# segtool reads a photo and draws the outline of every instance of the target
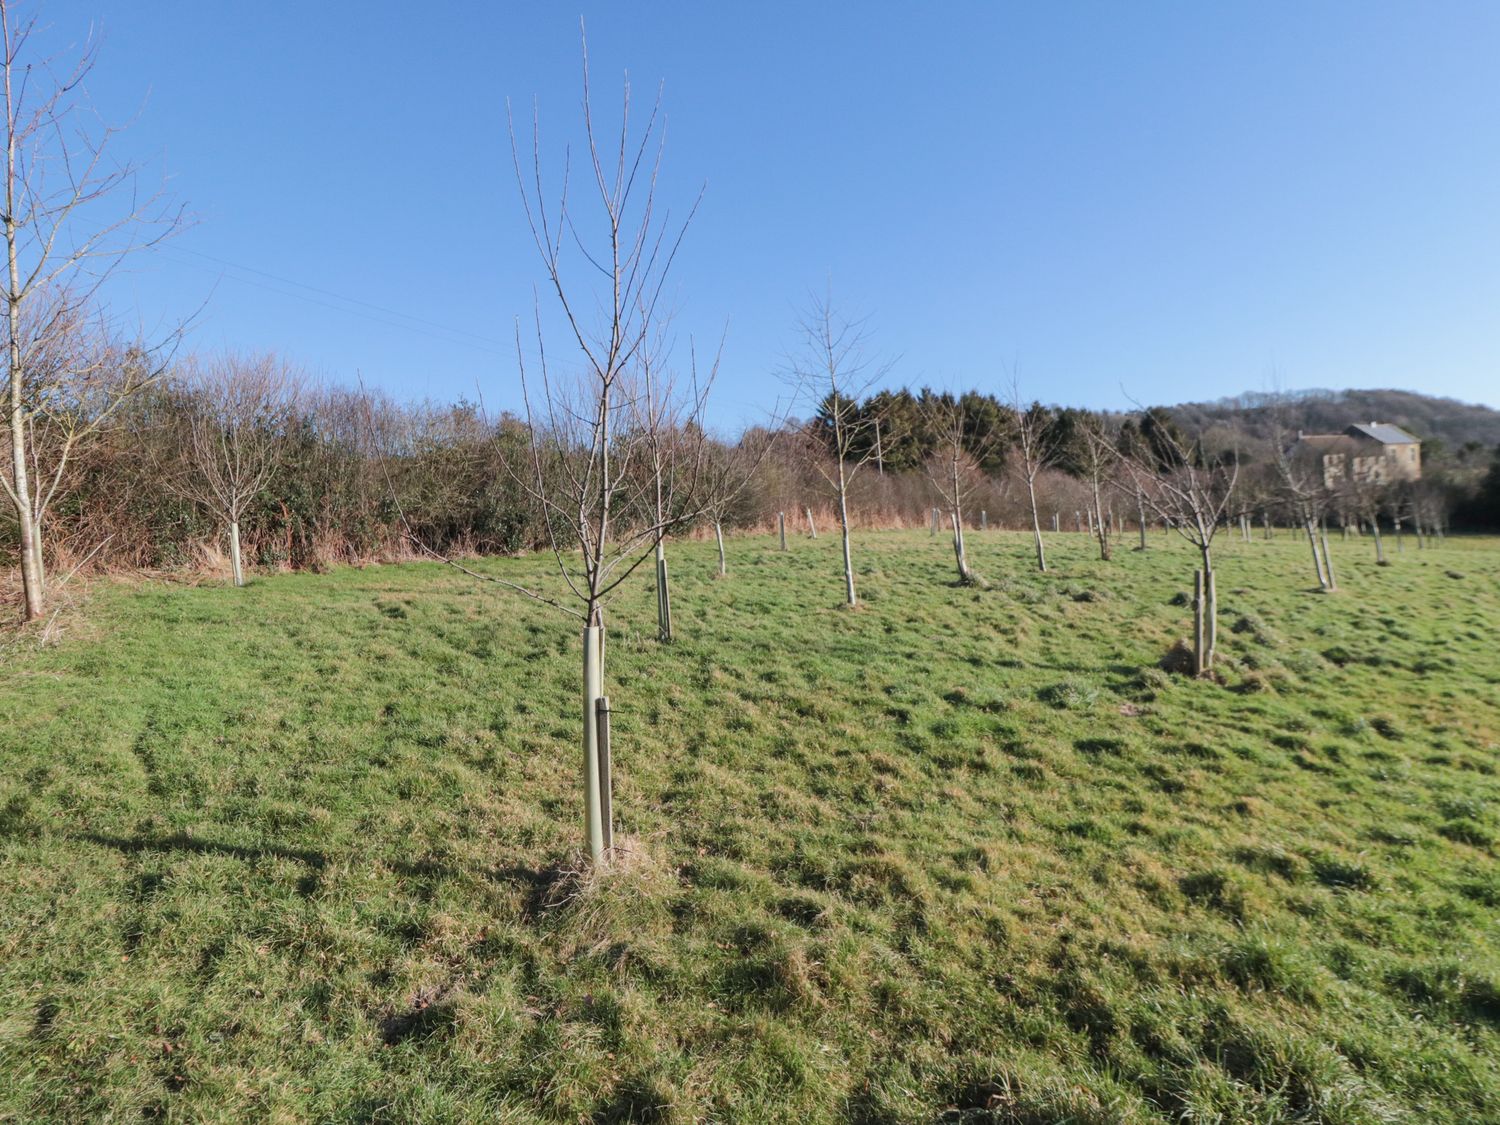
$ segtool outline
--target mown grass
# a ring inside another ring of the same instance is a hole
[[[1310,593],[1305,544],[1225,541],[1221,566],[1223,683],[1169,677],[1156,664],[1185,630],[1192,554],[1168,538],[1100,564],[1079,535],[1053,536],[1054,573],[1033,573],[1024,537],[973,532],[969,552],[991,589],[955,586],[947,545],[922,533],[862,536],[856,551],[864,608],[843,611],[835,541],[731,541],[729,578],[716,580],[711,545],[675,545],[677,644],[658,645],[646,578],[612,611],[608,689],[615,706],[617,813],[634,849],[607,877],[580,881],[565,872],[580,836],[577,629],[552,611],[433,564],[265,577],[245,589],[118,584],[95,593],[86,631],[51,649],[12,652],[0,674],[0,1116],[8,1120],[1132,1122],[1157,1121],[1500,1121],[1500,779],[1500,542],[1458,540],[1375,567],[1368,542],[1335,543],[1342,593]],[[548,576],[546,559],[484,562],[509,576]]]

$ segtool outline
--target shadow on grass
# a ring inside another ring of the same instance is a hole
[[[231,844],[192,837],[180,833],[164,836],[145,835],[129,837],[97,833],[85,833],[72,837],[77,840],[115,849],[130,855],[159,851],[178,851],[212,855],[222,855],[247,860],[270,858],[288,859],[306,864],[315,872],[320,872],[332,862],[331,856],[322,851],[267,845],[248,846]],[[407,861],[381,858],[380,863],[405,876],[450,878],[457,874],[453,869],[429,860]]]
[[[174,851],[226,856],[252,861],[269,857],[292,860],[307,865],[311,870],[298,884],[298,892],[308,897],[317,891],[319,875],[336,859],[323,851],[268,845],[237,845],[188,836],[180,833],[163,836],[142,835],[132,837],[95,833],[84,833],[71,837],[76,840],[115,849],[129,855]],[[472,873],[493,881],[517,885],[524,891],[520,914],[527,919],[535,919],[556,896],[556,889],[568,874],[561,866],[537,867],[515,864],[468,873],[431,860],[404,860],[381,858],[378,862],[405,877],[446,879]]]

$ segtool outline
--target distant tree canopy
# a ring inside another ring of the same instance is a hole
[[[1015,440],[1016,416],[1014,408],[988,393],[972,389],[958,394],[924,387],[914,393],[911,389],[881,390],[862,403],[844,403],[844,408],[861,421],[859,453],[879,447],[879,459],[885,471],[897,474],[916,471],[939,450],[940,440],[929,419],[944,412],[931,409],[936,405],[957,406],[962,418],[966,451],[986,475],[998,475],[1004,472]],[[1078,435],[1083,418],[1098,417],[1080,409],[1050,407],[1037,403],[1028,410],[1043,415],[1051,439],[1074,451],[1081,440]],[[830,433],[833,403],[825,399],[812,425],[814,435]],[[1077,475],[1081,473],[1076,455],[1060,466]]]
[[[853,455],[875,454],[885,472],[902,473],[916,471],[937,449],[939,442],[928,421],[934,399],[956,404],[962,410],[964,431],[969,438],[965,448],[986,473],[997,474],[1004,469],[1007,435],[1013,423],[1013,412],[991,395],[971,391],[958,395],[925,387],[915,393],[908,389],[878,391],[861,404],[846,404],[857,421],[858,442]],[[825,398],[814,424],[816,434],[825,435],[831,432],[831,412],[834,404]]]
[[[548,534],[520,479],[531,446],[526,422],[508,415],[488,419],[474,403],[407,404],[361,390],[324,386],[301,396],[295,421],[284,429],[276,476],[248,506],[242,525],[248,564],[305,566],[406,554],[415,551],[502,553],[545,547]],[[1482,444],[1459,427],[1431,435],[1410,419],[1464,417],[1476,433],[1494,411],[1394,392],[1369,392],[1406,405],[1406,414],[1380,414],[1380,400],[1349,394],[1354,406],[1301,396],[1276,418],[1269,400],[1252,399],[1249,406],[1153,407],[1127,416],[1033,403],[1024,412],[1044,429],[1050,458],[1041,482],[1043,523],[1059,513],[1066,524],[1087,507],[1088,433],[1097,428],[1130,460],[1169,473],[1184,454],[1211,461],[1230,450],[1241,466],[1239,510],[1279,517],[1271,470],[1275,435],[1287,427],[1333,430],[1365,415],[1408,425],[1423,441],[1421,493],[1389,498],[1389,513],[1437,498],[1459,527],[1500,527],[1500,429]],[[966,452],[987,482],[974,496],[972,515],[986,510],[990,526],[1028,526],[1015,407],[982,390],[948,391],[924,387],[877,390],[860,400],[824,398],[813,418],[775,433],[759,428],[720,442],[724,454],[774,445],[720,521],[726,526],[774,526],[777,512],[798,513],[821,494],[813,459],[832,456],[829,433],[835,410],[856,421],[854,457],[878,447],[884,474],[864,474],[849,497],[861,520],[900,524],[925,520],[934,503],[927,468],[958,410]],[[68,464],[51,518],[49,549],[62,564],[93,555],[100,564],[146,568],[191,565],[211,557],[221,533],[212,515],[160,485],[184,454],[178,444],[183,420],[195,409],[183,386],[169,378],[136,398]],[[0,509],[0,564],[14,564],[18,547],[17,525]],[[38,427],[39,454],[45,456],[49,430]]]
[[[1456,514],[1464,523],[1493,530],[1500,530],[1500,444],[1496,444],[1488,468],[1472,498],[1461,505]]]
[[[1168,408],[1171,415],[1187,432],[1205,433],[1216,425],[1232,424],[1242,430],[1248,442],[1270,441],[1280,427],[1311,432],[1340,432],[1352,422],[1378,421],[1396,424],[1414,434],[1428,447],[1439,441],[1445,449],[1456,451],[1471,443],[1486,450],[1500,443],[1500,409],[1407,391],[1377,390],[1311,390],[1281,394],[1251,393],[1210,402],[1184,404]]]

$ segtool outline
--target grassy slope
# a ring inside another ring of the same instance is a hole
[[[614,610],[610,652],[620,822],[642,843],[626,869],[561,906],[553,872],[579,838],[576,634],[556,613],[430,564],[271,577],[246,588],[106,588],[90,607],[97,637],[9,657],[0,696],[0,1119],[549,1120],[926,1121],[941,1113],[971,1121],[1500,1120],[1500,882],[1495,857],[1500,789],[1500,544],[1457,541],[1374,568],[1367,541],[1335,545],[1345,593],[1309,594],[1307,549],[1289,538],[1225,546],[1220,583],[1227,685],[1166,678],[1153,665],[1184,629],[1191,553],[1165,539],[1101,565],[1077,536],[1055,537],[1056,573],[1032,574],[1022,537],[974,533],[970,551],[993,590],[953,587],[946,545],[923,534],[872,535],[856,544],[866,607],[843,612],[834,538],[800,542],[784,557],[767,540],[731,541],[731,576],[715,581],[709,545],[675,547],[677,645],[657,646],[645,579]],[[547,573],[537,559],[486,564],[512,575]]]

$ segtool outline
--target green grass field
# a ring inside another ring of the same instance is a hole
[[[658,645],[648,577],[612,608],[607,690],[615,703],[616,815],[634,850],[608,876],[583,882],[566,874],[581,838],[578,635],[571,619],[435,564],[271,576],[248,586],[101,585],[58,646],[12,648],[0,671],[0,1119],[80,1121],[1435,1122],[1500,1121],[1500,541],[1459,539],[1376,566],[1367,539],[1334,544],[1343,592],[1315,594],[1305,543],[1221,540],[1222,684],[1165,675],[1156,665],[1190,626],[1191,549],[1162,535],[1104,565],[1080,535],[1052,536],[1054,573],[1034,573],[1024,536],[972,532],[969,552],[990,590],[954,586],[948,543],[919,532],[866,535],[855,543],[864,607],[843,611],[836,537],[797,541],[785,556],[767,539],[730,540],[730,577],[717,580],[711,543],[673,546],[677,644]],[[550,583],[550,559],[478,564]]]

